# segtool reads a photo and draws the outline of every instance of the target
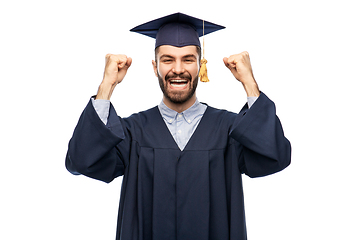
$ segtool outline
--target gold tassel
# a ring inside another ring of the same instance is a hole
[[[204,35],[205,35],[204,30],[204,19],[203,22],[203,57],[200,62],[201,64],[200,70],[199,73],[200,81],[203,82],[209,82],[209,80],[207,74],[207,69],[206,65],[207,61],[204,57],[205,56],[205,52]]]
[[[200,81],[203,82],[209,82],[209,80],[207,74],[207,68],[206,66],[207,60],[204,58],[200,61],[201,65],[199,73]]]

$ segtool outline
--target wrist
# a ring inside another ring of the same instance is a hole
[[[246,83],[245,85],[243,82],[243,86],[245,90],[246,91],[247,97],[259,97],[260,95],[260,91],[256,82],[255,81],[251,83]]]
[[[102,82],[99,87],[98,90],[95,100],[99,99],[110,100],[112,94],[114,90],[116,85],[106,83]]]

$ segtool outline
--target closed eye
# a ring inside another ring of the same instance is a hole
[[[164,55],[160,57],[160,61],[164,63],[169,63],[173,61],[174,59],[174,58],[168,55]]]
[[[184,60],[182,61],[186,62],[191,63],[196,61],[197,60],[196,56],[195,56],[191,54],[192,55],[187,55],[183,57]]]

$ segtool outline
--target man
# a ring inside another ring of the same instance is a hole
[[[99,87],[96,99],[91,99],[81,116],[69,145],[66,161],[66,168],[74,174],[81,174],[109,183],[115,178],[123,175],[116,239],[129,240],[139,239],[178,240],[198,240],[217,239],[246,240],[245,218],[241,174],[244,173],[251,177],[265,176],[280,171],[290,164],[291,148],[290,143],[284,136],[281,124],[275,113],[275,105],[259,90],[253,75],[248,52],[244,52],[223,59],[224,63],[243,86],[247,94],[249,101],[238,114],[216,109],[199,102],[196,97],[196,90],[200,65],[200,43],[196,25],[199,21],[194,18],[178,13],[160,19],[156,28],[156,55],[153,67],[164,96],[160,105],[146,111],[135,114],[127,118],[119,118],[109,101],[114,89],[124,78],[132,62],[131,57],[107,54],[103,80]],[[145,24],[145,30],[152,27]]]

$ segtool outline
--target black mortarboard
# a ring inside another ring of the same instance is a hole
[[[155,48],[162,45],[169,45],[179,47],[193,45],[201,47],[199,37],[218,30],[225,28],[225,27],[205,21],[180,13],[175,13],[140,25],[130,30],[130,31],[139,33],[156,39]]]

